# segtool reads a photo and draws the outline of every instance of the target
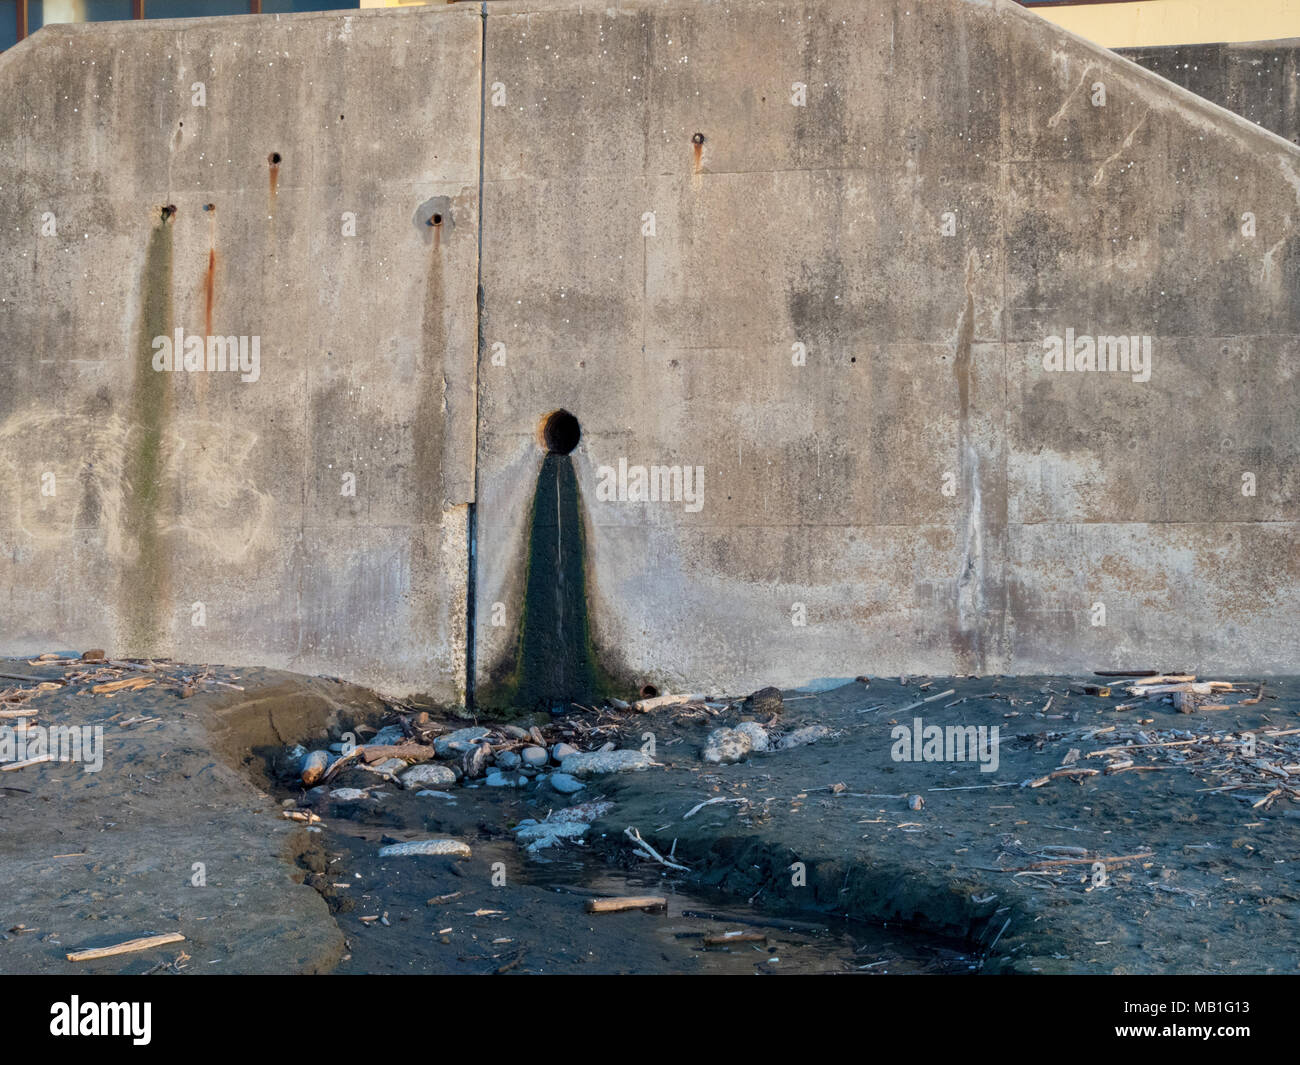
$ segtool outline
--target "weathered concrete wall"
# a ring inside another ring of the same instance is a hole
[[[1259,671],[1294,671],[1300,586],[1296,490],[1300,151],[1006,0],[633,2],[600,7],[545,1],[393,12],[49,29],[0,58],[0,295],[0,355],[15,386],[0,397],[4,650],[83,645],[282,666],[455,699],[463,679],[471,598],[476,691],[484,705],[555,695],[587,694],[608,682],[732,690],[875,673],[1030,671],[1157,665]],[[206,329],[208,257],[215,249],[213,333],[262,335],[261,379],[146,373],[153,335]],[[1151,337],[1151,375],[1045,369],[1044,340],[1068,334]],[[621,464],[703,469],[702,494],[662,503],[604,497]],[[582,424],[576,451],[546,458],[538,427],[561,407]],[[476,340],[475,284],[481,269],[484,319]],[[206,603],[206,629],[190,625],[192,603]],[[340,237],[343,212],[356,214],[357,237]],[[357,496],[340,496],[340,475],[354,471]],[[266,158],[283,153],[273,197]],[[58,217],[57,237],[40,236],[45,211]]]
[[[481,20],[475,11],[453,8],[415,22],[396,15],[271,17],[50,27],[0,57],[0,355],[7,387],[0,389],[0,641],[10,653],[68,647],[329,672],[397,691],[427,691],[456,700],[464,687],[468,505],[472,499]],[[152,338],[185,333],[260,337],[260,372],[254,382],[228,372],[154,373]],[[424,224],[434,210],[445,218],[438,233]]]
[[[485,80],[497,93],[485,116],[484,346],[480,374],[477,662],[484,695],[508,686],[519,615],[549,611],[522,602],[541,417],[562,407],[581,420],[583,441],[571,457],[582,496],[592,652],[610,668],[678,690],[801,683],[868,672],[985,672],[1184,664],[1204,669],[1294,670],[1297,632],[1297,240],[1300,152],[1185,92],[1004,2],[669,2],[592,9],[565,2],[490,6]],[[1067,333],[1151,336],[1151,376],[1046,371],[1043,339]],[[601,466],[703,466],[703,505],[600,500]]]
[[[1162,76],[1294,143],[1300,143],[1300,40],[1287,40],[1121,49],[1119,53]]]

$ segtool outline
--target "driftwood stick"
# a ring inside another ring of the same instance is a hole
[[[53,754],[47,754],[42,755],[15,762],[0,765],[0,772],[7,772],[25,768],[30,766],[55,760]]]
[[[0,672],[0,679],[12,680],[36,684],[45,683],[55,683],[64,686],[67,682],[65,678],[45,677],[40,677],[14,673]]]
[[[115,668],[133,670],[144,672],[155,672],[158,668],[151,660],[144,663],[136,663],[120,660],[106,660],[100,664]]]
[[[148,949],[172,943],[184,941],[185,937],[179,931],[134,939],[111,946],[66,953],[67,961],[89,961]]]
[[[703,938],[703,946],[720,946],[735,943],[751,943],[766,942],[768,937],[765,933],[757,932],[736,932],[706,935]]]
[[[434,759],[436,752],[432,746],[414,743],[404,743],[396,745],[370,745],[365,747],[364,759],[367,764],[390,758],[397,758],[414,762],[424,762]]]
[[[631,896],[625,897],[596,898],[588,900],[585,905],[586,913],[605,913],[618,912],[637,909],[641,910],[667,908],[667,898],[660,896]]]
[[[665,695],[652,698],[638,700],[632,704],[632,709],[637,712],[644,713],[664,707],[694,702],[703,702],[707,698],[701,694],[683,694],[681,695]]]
[[[1068,865],[1089,864],[1096,862],[1101,862],[1108,866],[1154,857],[1154,851],[1119,856],[1101,857],[1064,858],[1038,862],[1027,866],[1020,870],[1006,870],[1007,872],[1018,871],[1045,870]]]
[[[625,836],[634,842],[638,854],[656,861],[668,867],[683,871],[689,871],[688,867],[666,859],[661,855],[646,841],[642,838],[638,830],[629,826],[625,831]]]

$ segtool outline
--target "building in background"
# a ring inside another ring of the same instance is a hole
[[[1300,36],[1300,0],[1019,0],[1045,18],[1073,32],[1112,49],[1143,48],[1214,43],[1262,42]],[[0,0],[0,49],[50,23],[214,16],[255,13],[279,13],[366,8],[394,8],[458,2],[454,0]]]
[[[1295,143],[1300,143],[1300,0],[1018,0],[1044,18],[1076,34],[1117,51],[1149,69]],[[50,23],[305,12],[365,8],[397,8],[478,0],[0,0],[0,51]]]
[[[115,21],[136,19],[204,17],[255,13],[288,13],[335,10],[373,6],[393,6],[357,0],[0,0],[0,49],[5,49],[47,24]]]
[[[1072,32],[1114,50],[1200,44],[1259,42],[1300,37],[1300,0],[1020,0],[1038,14]]]

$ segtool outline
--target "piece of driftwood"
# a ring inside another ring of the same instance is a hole
[[[389,758],[397,758],[412,762],[425,762],[433,759],[436,753],[434,747],[416,743],[405,743],[394,745],[366,745],[363,756],[365,763],[370,764]]]
[[[0,765],[0,772],[7,772],[22,769],[34,765],[52,761],[54,760],[54,756],[49,753],[42,755],[15,762]]]
[[[109,947],[95,948],[67,953],[67,960],[75,962],[95,960],[148,949],[172,943],[184,941],[185,937],[179,932],[170,933],[132,939]]]
[[[720,946],[735,943],[758,943],[767,941],[766,934],[758,932],[734,932],[712,935],[705,935],[702,942],[706,946]]]
[[[1127,689],[1127,693],[1134,696],[1145,696],[1169,694],[1180,692],[1185,692],[1198,695],[1210,695],[1217,691],[1233,691],[1233,684],[1226,682],[1212,682],[1183,682],[1159,684],[1144,684],[1131,686]]]
[[[955,693],[955,689],[949,689],[944,691],[920,700],[916,701],[898,709],[896,712],[901,713],[909,711],[923,705],[946,697]]]
[[[365,745],[358,745],[351,751],[343,755],[330,765],[318,779],[320,784],[326,784],[344,768],[363,756],[366,750]],[[308,783],[305,778],[303,783]]]
[[[682,694],[680,695],[663,695],[651,698],[638,700],[632,704],[632,709],[637,712],[644,713],[660,708],[694,702],[703,702],[707,698],[701,694]]]
[[[638,829],[629,826],[625,831],[625,836],[634,843],[635,853],[641,856],[649,858],[671,868],[683,871],[689,871],[687,867],[665,858],[652,846],[641,837]]]
[[[300,770],[300,779],[304,785],[313,786],[324,779],[329,762],[329,752],[322,750],[310,752],[303,760]]]
[[[133,676],[93,686],[91,690],[95,694],[103,694],[126,690],[138,690],[155,684],[155,678]]]
[[[607,913],[631,910],[658,909],[666,907],[667,901],[665,897],[659,896],[631,896],[623,897],[596,898],[588,900],[585,905],[586,913]]]
[[[63,685],[68,682],[63,678],[40,677],[4,672],[0,672],[0,679],[4,679],[36,684],[44,683],[48,682]]]

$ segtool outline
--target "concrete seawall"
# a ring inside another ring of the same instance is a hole
[[[537,698],[536,663],[558,671],[556,697],[594,696],[610,684],[733,690],[888,672],[985,673],[1154,666],[1294,672],[1300,587],[1297,514],[1300,150],[1008,2],[639,2],[598,9],[564,1],[386,12],[49,28],[0,58],[0,350],[12,387],[0,394],[0,543],[5,547],[0,639],[9,653],[78,645],[332,673],[385,689],[497,705]],[[261,337],[259,374],[155,372],[153,338],[187,334]]]

